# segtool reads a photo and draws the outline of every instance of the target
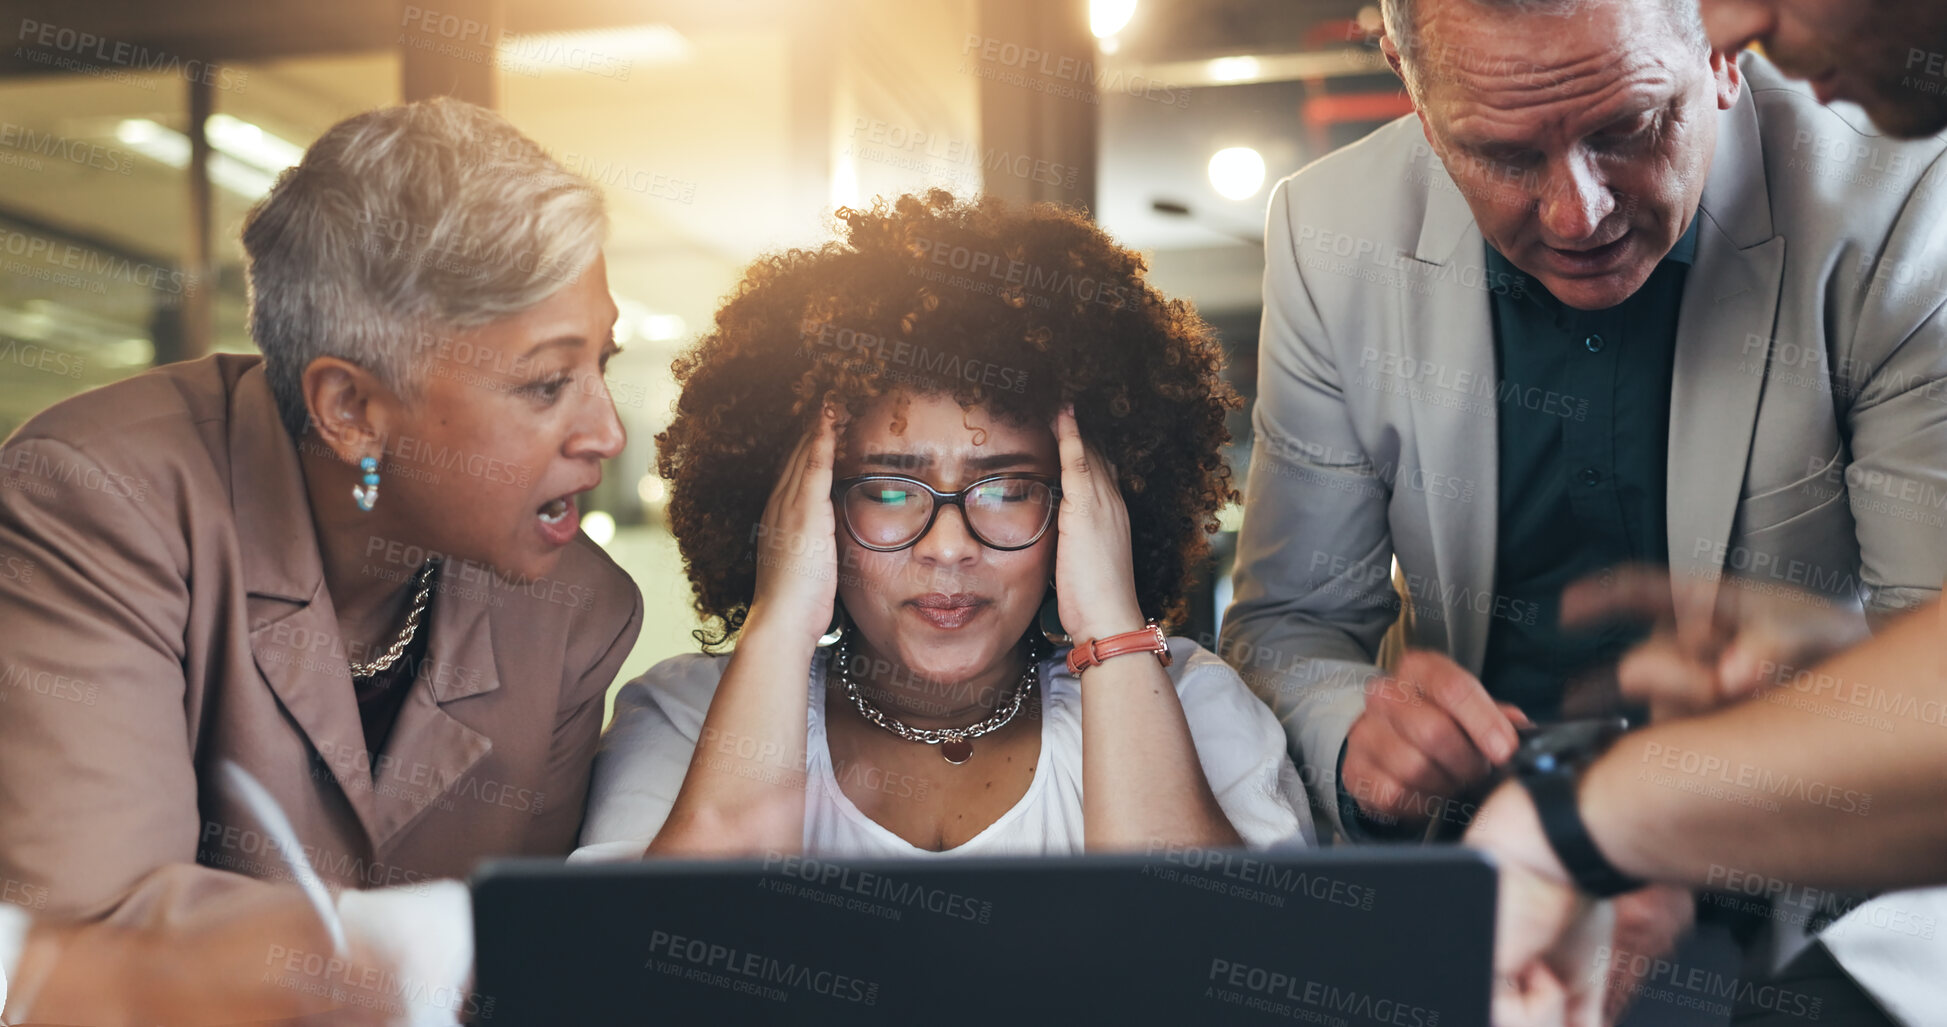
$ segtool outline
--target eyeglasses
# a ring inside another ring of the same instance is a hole
[[[943,505],[960,506],[968,531],[983,545],[1003,552],[1029,548],[1042,538],[1054,521],[1062,491],[1049,479],[1038,475],[1004,474],[980,479],[955,492],[942,492],[912,477],[879,475],[845,478],[834,483],[832,495],[847,531],[860,546],[879,552],[897,551],[914,545],[930,531]]]

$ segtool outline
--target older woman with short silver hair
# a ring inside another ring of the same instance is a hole
[[[329,129],[251,214],[244,230],[257,356],[221,355],[161,368],[57,404],[21,427],[0,452],[0,673],[0,885],[41,924],[23,940],[0,931],[0,967],[15,983],[5,1021],[95,1022],[214,1002],[232,1020],[405,1004],[381,1020],[470,1012],[462,986],[469,946],[461,878],[484,856],[566,854],[578,830],[607,687],[637,637],[643,608],[634,583],[579,530],[578,497],[596,486],[625,439],[604,379],[616,315],[601,254],[607,221],[601,197],[495,113],[444,99],[367,112]],[[199,958],[191,973],[117,973],[58,953],[144,950]],[[359,991],[404,979],[388,1000]]]

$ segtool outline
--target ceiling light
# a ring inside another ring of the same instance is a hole
[[[503,36],[498,52],[501,60],[518,72],[553,72],[584,71],[625,81],[636,63],[647,65],[674,64],[689,59],[692,46],[686,37],[668,25],[655,24],[636,27]]]
[[[581,520],[582,530],[599,546],[606,548],[613,539],[616,531],[616,523],[612,515],[604,511],[589,511]]]
[[[649,506],[654,506],[663,502],[667,495],[667,487],[663,480],[652,472],[641,477],[637,484],[637,495],[643,504]]]
[[[1234,56],[1215,59],[1209,63],[1210,78],[1218,82],[1236,82],[1251,81],[1257,79],[1260,73],[1260,66],[1256,58],[1249,56]]]
[[[1219,151],[1211,157],[1208,167],[1208,175],[1213,186],[1220,195],[1233,200],[1243,200],[1256,194],[1262,186],[1266,172],[1264,160],[1256,150],[1248,147],[1231,147]]]
[[[680,315],[655,313],[647,305],[627,297],[612,293],[612,298],[617,304],[618,316],[614,331],[616,343],[625,345],[638,339],[653,342],[667,342],[684,338],[688,325]]]
[[[1106,39],[1115,35],[1131,20],[1138,0],[1090,0],[1090,29],[1098,39]]]
[[[212,183],[248,200],[257,200],[269,192],[279,171],[300,161],[304,150],[297,145],[229,115],[216,114],[205,123],[212,151],[207,170]],[[115,137],[119,142],[157,162],[182,171],[190,165],[191,144],[187,136],[148,118],[123,119],[116,124]]]
[[[301,162],[304,148],[268,132],[256,125],[223,113],[212,114],[205,124],[211,147],[274,175]]]

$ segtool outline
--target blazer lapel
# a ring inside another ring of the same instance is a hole
[[[376,816],[373,834],[375,845],[385,847],[433,807],[452,808],[447,794],[454,791],[468,772],[492,751],[491,738],[454,718],[447,705],[500,688],[501,677],[492,640],[491,623],[484,601],[473,598],[476,589],[456,587],[454,577],[464,566],[476,580],[489,581],[486,571],[474,564],[451,563],[442,568],[428,624],[430,632],[427,654],[378,760],[378,793],[373,800]],[[491,593],[491,585],[476,590]]]
[[[1709,601],[1722,571],[1746,472],[1757,412],[1766,376],[1782,280],[1786,242],[1773,231],[1755,108],[1748,87],[1737,106],[1721,114],[1718,150],[1700,203],[1698,249],[1679,317],[1673,373],[1667,466],[1667,520],[1670,566],[1676,575],[1705,583],[1698,600]]]
[[[230,420],[231,494],[250,620],[249,641],[259,671],[330,771],[369,836],[373,827],[372,786],[359,714],[334,609],[326,589],[306,488],[294,447],[279,418],[260,364],[245,373],[235,390]]]
[[[1453,402],[1430,402],[1418,397],[1404,405],[1412,421],[1401,433],[1416,447],[1421,468],[1473,480],[1474,495],[1465,502],[1423,491],[1434,561],[1434,594],[1414,596],[1417,608],[1438,607],[1449,656],[1475,674],[1482,670],[1493,604],[1472,602],[1471,597],[1494,589],[1497,548],[1498,486],[1498,415],[1493,385],[1497,374],[1485,269],[1484,242],[1468,208],[1435,159],[1426,214],[1416,252],[1406,264],[1407,281],[1396,292],[1401,330],[1399,351],[1426,371],[1417,386]],[[1430,619],[1421,614],[1417,633],[1425,639]],[[1393,503],[1399,503],[1401,482],[1395,480]]]
[[[312,601],[298,605],[279,598],[251,595],[248,599],[251,621],[250,643],[258,669],[329,770],[369,836],[373,833],[375,811],[372,805],[373,788],[361,722],[334,611],[322,587]]]

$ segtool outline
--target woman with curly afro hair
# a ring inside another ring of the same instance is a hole
[[[673,422],[659,438],[659,469],[672,488],[669,515],[701,616],[703,652],[666,660],[624,688],[596,767],[582,858],[801,851],[844,856],[1031,853],[1310,840],[1310,815],[1279,724],[1226,664],[1188,639],[1167,637],[1221,506],[1237,496],[1220,451],[1237,398],[1223,380],[1221,346],[1186,303],[1165,299],[1143,281],[1144,262],[1072,211],[956,200],[938,191],[839,213],[840,241],[758,260],[717,315],[714,328],[674,365],[682,390]]]

